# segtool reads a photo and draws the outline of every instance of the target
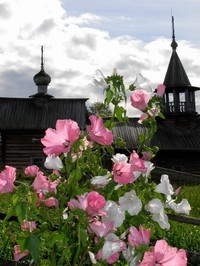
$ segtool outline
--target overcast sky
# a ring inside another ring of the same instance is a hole
[[[178,45],[177,52],[192,85],[200,88],[200,4],[200,0],[170,0],[166,1],[156,0],[64,0],[0,0],[0,97],[28,97],[38,91],[33,81],[33,77],[40,69],[40,53],[41,45],[44,45],[45,71],[50,75],[52,80],[48,88],[48,93],[58,98],[69,97],[89,98],[89,104],[103,98],[103,92],[92,84],[92,77],[96,69],[101,69],[105,76],[111,74],[113,69],[117,68],[118,73],[124,76],[125,83],[130,84],[135,80],[136,75],[140,73],[149,80],[150,85],[154,87],[159,83],[163,82],[171,54],[171,45],[172,32],[171,15],[173,14],[175,21],[175,34]],[[196,104],[200,104],[199,97]]]

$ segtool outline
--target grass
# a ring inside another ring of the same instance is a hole
[[[167,231],[165,236],[168,241],[172,246],[176,246],[178,248],[183,248],[189,251],[200,253],[200,226],[187,224],[174,221],[170,221],[171,227],[169,231],[168,232]],[[190,216],[196,218],[200,219],[200,185],[194,185],[192,186],[184,186],[181,190],[179,197],[180,200],[184,198],[188,199],[192,209],[191,208]]]

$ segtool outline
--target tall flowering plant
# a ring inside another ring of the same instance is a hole
[[[179,213],[189,214],[190,206],[186,198],[177,204],[177,193],[170,184],[168,175],[162,175],[159,185],[151,181],[151,172],[154,166],[151,160],[155,155],[157,148],[150,146],[150,141],[156,130],[156,116],[163,117],[160,111],[160,103],[165,87],[161,83],[157,89],[157,93],[150,95],[146,91],[136,88],[133,84],[126,90],[123,77],[114,72],[112,76],[105,78],[101,72],[97,71],[94,77],[96,84],[104,89],[105,95],[105,104],[112,106],[113,112],[111,118],[105,121],[101,118],[93,115],[89,117],[90,124],[86,127],[86,132],[82,132],[76,122],[70,119],[62,120],[57,120],[55,127],[47,129],[41,141],[44,146],[43,150],[47,157],[44,166],[49,170],[43,171],[35,165],[27,166],[24,170],[24,175],[29,178],[27,182],[17,181],[15,167],[7,166],[0,174],[0,194],[12,196],[10,205],[6,211],[2,232],[7,242],[13,245],[12,251],[15,261],[22,260],[28,261],[30,265],[106,265],[110,264],[117,265],[143,266],[154,265],[173,266],[177,265],[182,266],[187,265],[187,258],[185,250],[179,250],[169,245],[166,240],[158,238],[157,232],[171,229],[167,214],[170,210]],[[115,153],[114,147],[126,149],[124,141],[114,137],[112,130],[115,126],[117,121],[127,123],[126,109],[121,105],[123,101],[142,111],[138,122],[146,126],[146,132],[140,135],[138,150],[129,151],[129,154]],[[127,90],[132,91],[129,99],[127,99]],[[14,215],[18,219],[14,221],[11,219]]]

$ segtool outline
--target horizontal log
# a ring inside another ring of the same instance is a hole
[[[191,217],[184,216],[173,214],[167,214],[170,220],[172,220],[183,223],[194,225],[196,225],[200,226],[200,219],[195,218]]]

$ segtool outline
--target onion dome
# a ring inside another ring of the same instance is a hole
[[[34,81],[38,88],[38,94],[43,94],[43,95],[47,94],[47,87],[51,81],[51,77],[46,73],[44,69],[43,54],[43,45],[41,48],[41,69],[33,78]]]
[[[41,70],[35,75],[33,79],[35,83],[38,87],[40,85],[44,85],[48,86],[48,85],[51,81],[51,77],[45,72],[43,68],[41,68]]]

